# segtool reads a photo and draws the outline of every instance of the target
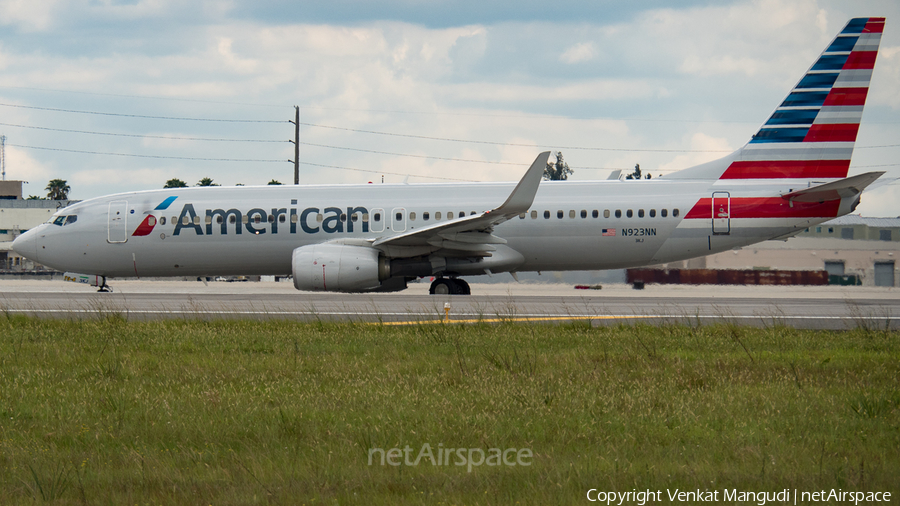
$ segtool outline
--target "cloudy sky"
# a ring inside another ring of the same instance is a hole
[[[194,184],[204,176],[226,185],[292,181],[293,105],[301,106],[301,182],[310,183],[400,182],[409,174],[411,182],[516,180],[540,150],[561,150],[578,180],[605,179],[613,169],[630,170],[637,162],[654,176],[717,158],[744,144],[851,16],[887,16],[887,24],[850,173],[884,170],[900,178],[900,5],[897,1],[782,0],[643,2],[596,1],[512,2],[398,0],[307,2],[288,1],[64,0],[0,0],[0,134],[6,135],[7,179],[26,179],[25,194],[43,195],[48,179],[67,179],[76,200],[127,190],[160,188],[172,177]],[[900,183],[867,193],[859,210],[867,216],[900,216]]]

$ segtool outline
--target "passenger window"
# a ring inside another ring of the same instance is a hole
[[[436,220],[440,220],[442,215],[442,213],[440,212],[435,212],[435,218]]]
[[[410,212],[409,214],[409,218],[411,221],[415,221],[416,217],[416,213],[414,212]]]
[[[550,217],[550,212],[549,210],[545,210],[544,213],[544,217],[545,219],[549,219]]]
[[[610,212],[607,208],[607,210],[604,210],[603,214],[604,218],[609,218],[610,216]]]
[[[229,218],[229,223],[233,224],[236,223],[236,217],[233,213]]]
[[[344,213],[343,212],[340,216],[340,221],[342,222],[346,222],[347,220],[347,215]],[[270,223],[272,220],[270,216],[270,218]]]
[[[381,214],[379,213],[374,213],[373,218],[374,222],[380,222],[381,220]]]
[[[189,225],[190,223],[190,219],[188,216],[184,216],[182,219],[182,225]]]
[[[538,215],[537,211],[536,210],[532,210],[531,213],[531,218],[533,219],[537,219]]]
[[[587,211],[582,209],[580,215],[582,219],[588,218],[587,217]]]
[[[176,225],[178,221],[178,218],[174,216],[171,219],[171,223],[174,225]]]
[[[570,210],[569,213],[569,217],[570,219],[574,219],[576,216],[576,214],[574,210]]]
[[[212,216],[208,215],[205,218],[205,223],[208,224],[212,224]]]
[[[218,224],[222,224],[224,220],[223,216],[219,215],[218,217],[217,215],[217,220],[216,220]]]
[[[258,224],[259,223],[261,222],[261,218],[258,214],[254,216],[254,223]]]
[[[633,211],[629,209],[629,210],[626,211],[626,215],[628,218],[632,218],[633,216]]]
[[[428,221],[430,217],[430,213],[428,212],[423,212],[423,219],[424,221]]]
[[[557,217],[558,219],[562,219],[564,215],[564,212],[562,210],[558,210],[557,213]]]
[[[166,217],[162,216],[159,220],[160,225],[165,225],[166,223]]]
[[[527,213],[524,212],[519,215],[520,220],[521,219],[525,219]]]
[[[284,223],[286,220],[284,213],[279,216],[279,221],[280,223]],[[353,215],[354,220],[355,222],[356,215]],[[221,216],[220,219],[221,220]],[[221,221],[219,222],[221,223]]]
[[[249,223],[249,219],[247,215],[243,215],[242,218],[242,224],[243,224],[247,225],[245,224]]]
[[[649,212],[649,216],[652,218],[656,216],[656,211],[655,209],[651,209]]]
[[[639,209],[638,212],[638,216],[639,218],[643,218],[645,213],[643,209]]]
[[[297,223],[298,221],[298,217],[296,214],[292,214],[291,217],[291,223]],[[234,220],[234,216],[233,215],[230,219],[230,220],[233,224]]]
[[[667,209],[662,209],[661,212],[661,217],[666,218],[668,213],[667,210]]]
[[[323,214],[322,215],[321,213],[316,215],[316,221],[320,223],[322,223],[324,219]]]
[[[454,215],[452,211],[447,213],[447,220],[452,220],[454,217]]]
[[[195,225],[199,225],[200,223],[200,218],[199,216],[195,216],[193,219],[194,226]]]
[[[395,215],[395,221],[399,221],[398,222],[403,220],[403,217],[402,212],[396,212]]]
[[[621,218],[622,216],[621,210],[616,210],[615,213],[615,217],[617,218]]]
[[[350,216],[352,222],[358,222],[359,218],[359,217],[358,213],[355,213]],[[280,221],[283,221],[283,217],[282,220]]]
[[[672,214],[673,217],[678,217],[679,215],[679,210],[677,209],[673,209]]]
[[[459,218],[463,218],[467,215],[464,214],[466,213],[462,211],[460,212],[459,213]]]

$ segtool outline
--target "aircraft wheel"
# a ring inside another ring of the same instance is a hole
[[[466,295],[471,295],[471,290],[469,284],[465,281],[461,279],[455,279],[455,281],[459,287],[459,294]]]
[[[450,279],[442,278],[437,278],[431,285],[430,290],[430,294],[439,295],[447,295],[455,293],[455,285]]]

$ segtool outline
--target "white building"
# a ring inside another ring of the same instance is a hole
[[[866,286],[898,286],[898,258],[900,254],[900,218],[869,218],[856,215],[847,215],[811,228],[786,241],[769,241],[726,252],[686,261],[664,264],[663,268],[716,269],[826,270],[830,275],[855,276]]]
[[[38,267],[32,262],[14,253],[11,249],[12,241],[22,233],[46,221],[60,208],[67,206],[71,201],[39,200],[22,200],[22,181],[0,181],[0,270],[29,270]]]

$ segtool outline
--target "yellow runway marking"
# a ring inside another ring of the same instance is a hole
[[[530,322],[564,321],[587,320],[639,319],[652,318],[657,318],[653,316],[630,315],[616,315],[614,316],[558,316],[536,317],[532,316],[526,317],[506,317],[467,319],[433,320],[393,321],[375,322],[371,324],[388,326],[421,325],[451,323],[469,324],[478,323]]]

